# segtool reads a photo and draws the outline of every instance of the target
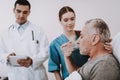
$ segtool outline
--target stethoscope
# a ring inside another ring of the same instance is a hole
[[[8,28],[10,31],[11,28],[14,29],[14,25],[12,25]]]
[[[32,41],[36,41],[36,44],[39,44],[39,41],[34,39],[34,32],[35,31],[31,30],[32,34]]]

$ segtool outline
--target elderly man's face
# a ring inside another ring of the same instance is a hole
[[[90,32],[92,31],[90,30],[91,28],[89,27],[93,25],[89,24],[88,24],[84,26],[81,32],[81,35],[78,40],[78,44],[80,51],[81,54],[85,55],[89,55],[91,48],[92,44],[91,46],[91,36],[92,36]]]

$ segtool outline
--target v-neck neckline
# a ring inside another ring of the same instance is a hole
[[[63,34],[62,33],[62,37],[63,35],[66,40],[66,42],[71,41]],[[78,37],[75,31],[75,39],[76,41]]]

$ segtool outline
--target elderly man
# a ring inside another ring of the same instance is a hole
[[[95,18],[97,19],[92,19],[86,22],[86,23],[81,32],[81,35],[79,39],[78,40],[78,44],[80,51],[81,54],[85,55],[89,55],[90,57],[90,58],[87,63],[80,68],[79,69],[77,72],[75,68],[71,61],[71,56],[70,58],[71,53],[73,50],[73,43],[71,42],[67,43],[63,45],[62,46],[63,53],[65,58],[65,60],[67,67],[68,71],[71,73],[69,77],[66,78],[66,80],[98,80],[120,80],[120,67],[118,61],[114,58],[113,54],[110,54],[109,51],[104,48],[104,45],[105,43],[110,41],[110,32],[108,27],[106,23],[101,19]]]

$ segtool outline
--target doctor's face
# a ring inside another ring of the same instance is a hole
[[[63,25],[63,29],[66,31],[70,31],[74,29],[75,23],[75,14],[72,12],[66,12],[68,13],[64,13],[61,18],[61,22],[60,20],[62,27]]]
[[[21,5],[17,4],[13,11],[14,11],[15,16],[16,18],[16,22],[21,25],[25,23],[27,20],[28,15],[29,17],[30,11],[29,6],[27,5]]]

